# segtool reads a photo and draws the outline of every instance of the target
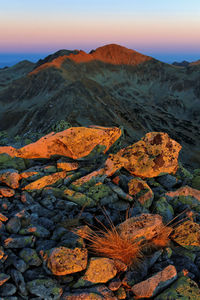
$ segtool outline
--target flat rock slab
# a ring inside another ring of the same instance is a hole
[[[200,225],[190,220],[188,220],[181,224],[173,230],[175,231],[171,237],[174,241],[183,247],[189,250],[194,251],[200,251]]]
[[[49,256],[47,263],[48,268],[49,268],[54,275],[65,275],[74,273],[79,272],[87,268],[87,250],[83,248],[83,249],[78,248],[72,249],[64,247],[60,247],[52,250]]]
[[[121,129],[115,127],[111,128],[92,126],[88,128],[84,127],[72,127],[65,130],[61,132],[55,133],[53,132],[43,137],[36,142],[25,146],[19,149],[16,149],[10,146],[4,147],[0,147],[0,153],[6,153],[13,157],[15,156],[29,159],[38,158],[49,158],[54,155],[57,155],[69,157],[75,159],[81,158],[87,156],[97,145],[101,145],[105,146],[104,154],[121,135]]]
[[[146,280],[134,285],[132,288],[132,290],[137,299],[144,298],[150,298],[154,296],[160,292],[163,289],[172,283],[177,278],[177,274],[176,269],[173,265],[168,265],[165,269],[151,277]]]
[[[63,179],[67,176],[67,172],[65,171],[61,171],[63,172],[57,172],[53,174],[42,177],[39,179],[25,186],[23,189],[29,191],[38,190],[43,188],[47,186],[50,186],[57,182],[58,180]]]
[[[168,299],[166,300],[183,299],[188,299],[195,300],[200,299],[200,290],[196,282],[195,282],[188,277],[184,276],[182,277],[181,277],[177,280],[168,288],[163,292],[161,294],[154,298],[156,300],[161,300]]]
[[[107,174],[112,175],[117,170],[123,167],[129,171],[133,175],[143,178],[148,178],[155,177],[164,173],[175,173],[178,168],[178,156],[181,149],[181,145],[174,140],[169,137],[167,133],[157,132],[152,132],[146,134],[141,140],[136,143],[121,150],[116,154],[109,157],[106,162],[106,170]]]

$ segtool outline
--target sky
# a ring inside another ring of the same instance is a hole
[[[116,43],[154,57],[163,61],[168,62],[187,60],[192,61],[200,59],[200,0],[74,0],[0,0],[0,67],[6,65],[11,65],[22,59],[28,59],[34,61],[60,49],[81,49],[87,52],[100,46],[111,43]]]

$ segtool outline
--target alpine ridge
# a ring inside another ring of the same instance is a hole
[[[200,118],[200,65],[196,63],[183,67],[163,63],[149,56],[144,55],[116,44],[110,44],[98,48],[87,53],[81,50],[61,50],[36,63],[24,62],[12,67],[0,70],[0,120],[0,131],[6,131],[9,137],[19,135],[29,139],[35,134],[43,135],[52,131],[52,126],[62,120],[69,123],[73,126],[88,126],[94,124],[101,126],[123,126],[125,135],[125,145],[138,140],[148,132],[157,131],[166,132],[183,146],[180,156],[186,165],[193,167],[199,165],[200,159],[199,149],[200,145]]]

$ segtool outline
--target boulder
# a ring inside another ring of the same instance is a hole
[[[30,159],[37,158],[49,158],[54,155],[66,156],[74,159],[78,159],[87,156],[97,145],[101,145],[105,146],[104,154],[118,139],[121,135],[121,130],[115,127],[113,128],[100,127],[96,126],[92,126],[88,128],[84,127],[72,127],[65,130],[61,132],[56,133],[52,132],[38,140],[37,142],[27,145],[19,149],[16,149],[10,146],[4,147],[0,147],[0,153],[6,153],[12,157],[18,157]]]
[[[164,173],[171,173],[175,174],[177,170],[178,166],[178,156],[181,149],[181,145],[174,140],[169,137],[167,133],[157,132],[152,132],[146,134],[141,140],[136,143],[132,145],[122,149],[114,155],[110,155],[105,164],[106,166],[106,172],[109,176],[113,175],[116,171],[123,167],[129,171],[133,175],[143,178],[149,178],[158,176]]]

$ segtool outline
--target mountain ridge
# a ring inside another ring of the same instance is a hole
[[[70,49],[64,60],[61,55],[63,50],[59,51],[44,59],[39,66],[32,64],[21,73],[17,72],[0,87],[0,116],[1,120],[0,130],[7,130],[9,135],[25,135],[33,133],[47,133],[55,123],[64,120],[68,122],[73,126],[85,126],[95,124],[102,126],[123,126],[128,143],[138,139],[148,132],[155,131],[167,132],[171,137],[175,139],[182,145],[184,150],[183,157],[188,164],[200,164],[199,142],[200,130],[200,97],[199,74],[199,65],[182,68],[164,63],[121,46],[113,45],[108,45],[93,50],[88,54],[83,51],[79,51],[72,53]],[[9,68],[0,72],[0,78],[7,78],[6,72],[14,72]],[[138,57],[143,59],[138,63],[134,63]],[[120,64],[121,60],[130,64]],[[54,60],[61,64],[57,67]],[[127,52],[133,60],[127,57]]]

